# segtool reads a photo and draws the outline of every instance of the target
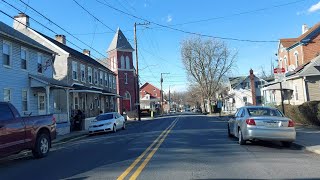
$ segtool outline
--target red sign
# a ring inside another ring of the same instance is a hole
[[[275,68],[274,71],[275,74],[280,73],[285,73],[285,68]]]

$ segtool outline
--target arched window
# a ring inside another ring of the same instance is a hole
[[[131,99],[131,96],[129,92],[127,91],[125,94],[124,98],[127,99]]]
[[[296,52],[294,53],[296,64],[296,69],[299,65],[299,59],[298,52]]]
[[[128,56],[126,56],[126,69],[130,69],[130,60]]]
[[[121,69],[124,69],[125,67],[125,63],[124,56],[121,56]]]

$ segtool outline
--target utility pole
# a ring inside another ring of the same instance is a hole
[[[138,115],[138,120],[141,121],[140,103],[140,93],[139,76],[139,71],[138,54],[138,48],[136,32],[136,26],[139,25],[149,25],[150,23],[148,22],[146,23],[134,23],[134,37],[135,47],[136,63],[136,69],[137,83],[137,87],[136,100]]]
[[[163,115],[163,88],[162,87],[163,79],[162,75],[165,74],[171,74],[169,73],[161,73],[161,77],[160,81],[161,85],[161,115]]]

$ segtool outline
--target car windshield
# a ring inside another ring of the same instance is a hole
[[[283,116],[281,112],[280,111],[276,109],[264,108],[247,108],[247,110],[250,116],[277,116],[281,117]]]
[[[97,121],[108,120],[109,119],[113,119],[113,114],[104,114],[100,115],[96,117]]]

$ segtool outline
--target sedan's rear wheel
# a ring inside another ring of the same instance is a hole
[[[116,125],[114,123],[113,128],[113,133],[116,133],[117,129],[116,130]]]
[[[243,135],[241,130],[240,127],[238,132],[239,144],[241,145],[245,145],[246,143],[247,142],[243,139]]]
[[[126,124],[127,123],[123,122],[123,126],[122,129],[125,130],[126,128]]]

